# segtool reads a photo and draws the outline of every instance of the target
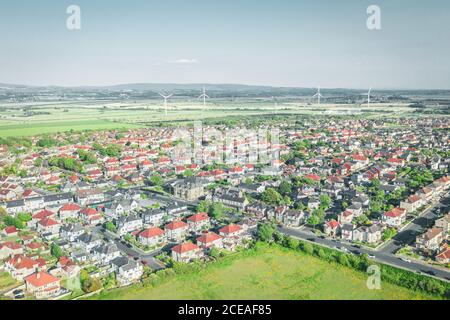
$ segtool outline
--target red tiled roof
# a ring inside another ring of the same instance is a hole
[[[146,238],[151,238],[161,236],[164,234],[164,231],[157,227],[153,227],[145,230],[140,233],[139,236]]]
[[[25,282],[29,283],[35,287],[42,287],[48,285],[52,283],[59,283],[60,281],[59,279],[45,272],[40,271],[25,278]]]
[[[196,239],[198,244],[198,242],[205,243],[209,243],[213,242],[222,238],[222,237],[213,232],[209,232],[202,235]]]
[[[176,220],[178,221],[173,221],[169,223],[165,226],[165,229],[173,230],[185,227],[187,227],[187,224],[185,222]]]
[[[209,218],[208,214],[204,212],[200,212],[200,213],[190,216],[187,220],[191,222],[198,222],[206,220],[210,219]]]
[[[224,227],[220,229],[219,230],[220,234],[221,233],[229,234],[234,233],[242,229],[241,228],[239,225],[234,224],[230,224],[230,225]]]
[[[181,244],[180,244],[173,247],[172,250],[173,251],[180,254],[194,250],[198,249],[199,247],[195,244],[191,242],[186,242]]]

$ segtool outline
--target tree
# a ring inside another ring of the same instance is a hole
[[[271,224],[265,223],[264,224],[260,224],[258,225],[257,234],[258,239],[264,242],[271,242],[273,239],[273,235],[275,231],[275,229]]]
[[[314,250],[314,247],[308,242],[302,242],[301,249],[306,253],[312,255]]]
[[[23,213],[23,212],[18,214],[18,219],[23,222],[26,223],[32,220],[32,218],[31,214],[27,213]]]
[[[291,237],[286,237],[285,240],[286,246],[291,249],[295,249],[294,250],[298,248],[299,246],[299,241]]]
[[[283,198],[280,193],[273,188],[268,188],[262,193],[261,197],[262,201],[268,204],[273,205],[279,205],[283,202]]]
[[[338,256],[338,260],[339,264],[346,266],[349,266],[349,259],[348,259],[346,254],[339,254]]]
[[[215,202],[210,206],[209,211],[209,213],[212,217],[216,219],[220,219],[223,216],[224,212],[224,207],[222,203],[220,202]]]
[[[210,205],[207,200],[202,200],[198,203],[197,208],[197,212],[208,212],[209,210]]]
[[[82,288],[84,292],[89,293],[94,292],[101,289],[102,288],[102,284],[100,280],[101,279],[91,277],[89,276],[82,284]]]
[[[53,256],[58,259],[64,255],[63,251],[62,250],[56,243],[52,243],[51,248],[51,252],[52,256]]]
[[[313,228],[317,228],[316,227],[320,222],[320,218],[316,215],[312,214],[307,220],[307,223],[313,227]]]
[[[150,184],[153,186],[162,186],[164,181],[162,177],[158,174],[153,174],[150,178]]]
[[[382,240],[384,241],[390,239],[396,235],[397,233],[397,232],[395,228],[387,228],[383,231]]]
[[[282,181],[279,186],[278,189],[280,194],[284,196],[290,195],[292,192],[292,184],[290,182],[286,181]]]
[[[109,221],[107,222],[106,222],[105,226],[106,230],[111,231],[109,232],[114,232],[114,234],[117,230],[116,226],[112,223],[114,222]]]
[[[320,206],[325,209],[326,209],[330,208],[332,200],[331,200],[330,196],[326,194],[322,194],[320,197]]]

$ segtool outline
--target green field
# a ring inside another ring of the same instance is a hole
[[[145,288],[139,285],[105,292],[92,299],[117,299],[121,300],[156,299],[185,299],[202,300],[210,299],[214,300],[233,299],[279,299],[300,300],[333,299],[387,299],[391,300],[428,299],[433,297],[411,291],[404,288],[386,283],[382,283],[382,288],[378,290],[369,290],[366,285],[366,275],[345,267],[329,263],[314,257],[301,253],[275,247],[262,246],[253,254],[240,253],[234,256],[226,257],[223,261],[211,265],[197,274],[177,275],[153,287],[149,286]]]
[[[4,290],[14,285],[16,282],[8,273],[4,272],[0,272],[0,291]]]
[[[78,131],[83,130],[91,130],[133,128],[150,125],[160,122],[166,122],[173,123],[183,121],[190,121],[211,118],[234,116],[248,116],[268,114],[324,115],[345,114],[349,112],[364,113],[368,116],[380,114],[380,110],[395,110],[396,115],[411,111],[404,106],[376,105],[370,108],[351,105],[308,105],[298,102],[281,103],[276,107],[270,102],[258,100],[224,101],[216,101],[207,104],[205,108],[196,101],[175,101],[168,106],[167,117],[159,101],[124,102],[120,103],[116,102],[68,103],[29,104],[7,105],[0,112],[0,137],[19,136],[28,136],[40,134],[62,132],[72,130]],[[26,114],[23,108],[27,108],[35,114]]]

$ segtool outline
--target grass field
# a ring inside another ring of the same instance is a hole
[[[16,282],[8,273],[4,272],[0,272],[0,291],[3,290],[4,290],[14,285]]]
[[[319,106],[295,102],[281,103],[276,107],[270,102],[258,100],[224,101],[215,101],[207,104],[205,109],[198,101],[183,100],[170,103],[167,117],[159,101],[121,102],[96,102],[86,103],[64,102],[40,104],[27,104],[7,105],[0,112],[0,137],[17,136],[29,136],[38,134],[62,132],[72,130],[93,130],[127,128],[133,128],[160,122],[169,122],[190,121],[211,118],[233,116],[248,116],[266,114],[327,115],[334,114],[346,114],[350,112],[373,114],[379,114],[380,110],[395,110],[398,114],[411,111],[400,105],[395,107],[379,104],[370,108],[351,105],[331,105],[323,104]],[[25,114],[24,108],[28,108],[36,114],[30,115]]]
[[[92,299],[117,299],[124,300],[131,299],[135,300],[144,299],[191,299],[196,300],[211,299],[215,300],[232,299],[279,299],[300,300],[333,299],[387,299],[391,300],[430,299],[431,297],[390,284],[382,283],[382,290],[369,290],[366,285],[367,278],[364,274],[342,266],[331,264],[305,254],[275,247],[264,246],[259,248],[256,254],[228,257],[224,261],[209,266],[198,274],[178,275],[154,287],[143,287],[139,285],[105,292]]]

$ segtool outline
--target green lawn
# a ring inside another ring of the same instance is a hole
[[[382,282],[382,290],[369,290],[366,285],[366,275],[345,267],[329,263],[319,259],[302,253],[274,247],[262,247],[256,254],[233,257],[228,257],[222,262],[209,266],[198,274],[178,275],[154,287],[149,286],[145,288],[139,285],[105,292],[92,299],[191,299],[195,300],[210,299],[216,300],[227,299],[289,299],[293,300],[316,299],[427,299],[432,298],[423,294],[410,291],[404,288]]]
[[[14,285],[16,282],[8,273],[4,272],[0,272],[0,291],[3,290],[4,290]]]

